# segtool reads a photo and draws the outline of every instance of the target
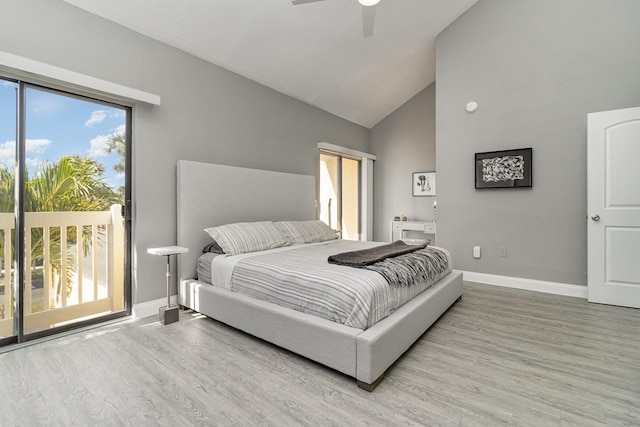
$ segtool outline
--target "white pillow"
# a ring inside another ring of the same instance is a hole
[[[243,253],[252,252],[291,245],[286,236],[270,221],[263,222],[251,222],[227,224],[221,226],[208,228],[204,230],[219,244],[226,254],[235,255]]]
[[[321,242],[329,240],[333,240],[338,238],[337,232],[320,220],[311,220],[309,221],[286,221],[276,222],[275,225],[284,233],[291,243],[295,244],[300,243],[312,243]]]

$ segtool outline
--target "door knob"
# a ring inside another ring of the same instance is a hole
[[[598,222],[600,220],[600,216],[596,214],[596,215],[591,217],[592,220],[596,222]]]

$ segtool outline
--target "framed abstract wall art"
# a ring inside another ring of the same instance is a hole
[[[479,153],[475,153],[475,189],[500,188],[521,188],[532,187],[532,148],[517,149]]]
[[[414,172],[412,175],[412,196],[416,197],[425,196],[436,196],[436,171],[430,172]]]

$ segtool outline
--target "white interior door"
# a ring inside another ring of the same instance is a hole
[[[592,302],[640,308],[640,107],[588,114],[588,300]]]

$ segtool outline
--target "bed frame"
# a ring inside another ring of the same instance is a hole
[[[356,378],[359,387],[371,392],[383,378],[385,371],[462,295],[462,272],[453,271],[430,288],[402,306],[389,316],[366,330],[357,329],[208,285],[196,280],[196,265],[202,249],[210,240],[203,228],[241,221],[277,220],[307,220],[316,218],[316,189],[315,178],[310,176],[180,160],[177,167],[178,232],[177,245],[189,248],[189,253],[178,256],[178,300],[181,305]]]

